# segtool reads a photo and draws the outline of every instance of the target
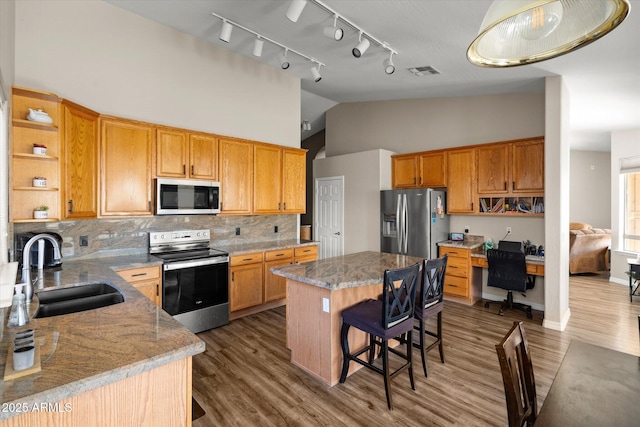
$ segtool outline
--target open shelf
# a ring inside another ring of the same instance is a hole
[[[514,196],[508,197],[502,196],[500,197],[479,197],[479,214],[494,215],[511,215],[534,216],[544,216],[544,196]]]
[[[56,132],[58,131],[58,126],[51,124],[27,120],[25,119],[20,119],[14,118],[12,121],[14,126],[29,128],[40,130]]]

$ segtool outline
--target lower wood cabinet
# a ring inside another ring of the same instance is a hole
[[[161,266],[152,266],[148,267],[144,267],[129,269],[118,270],[117,273],[138,290],[158,306],[162,308],[161,270]]]
[[[253,310],[240,313],[237,317],[282,305],[286,296],[286,278],[274,275],[269,271],[273,267],[316,260],[318,256],[318,245],[305,246],[236,255],[230,256],[229,279],[229,288],[230,310],[232,312],[253,308]]]
[[[439,256],[448,255],[447,267],[446,271],[444,287],[445,297],[462,303],[472,304],[481,298],[482,286],[482,273],[471,267],[471,257],[472,249],[466,248],[441,246],[439,249]]]

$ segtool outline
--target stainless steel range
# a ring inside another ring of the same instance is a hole
[[[162,308],[190,330],[196,333],[224,325],[229,323],[228,270],[229,257],[227,252],[210,248],[210,230],[185,230],[149,233],[149,253],[163,260]]]

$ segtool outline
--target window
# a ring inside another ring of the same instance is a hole
[[[633,173],[628,173],[624,175],[625,187],[624,229],[623,234],[623,247],[625,251],[640,253],[640,171]]]

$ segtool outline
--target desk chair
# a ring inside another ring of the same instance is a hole
[[[524,252],[520,252],[506,251],[498,249],[491,249],[487,251],[488,269],[488,276],[487,285],[507,290],[507,298],[503,301],[489,301],[485,303],[485,307],[489,307],[490,304],[495,303],[501,304],[499,314],[504,316],[504,310],[510,308],[520,309],[526,313],[528,318],[532,318],[531,307],[525,304],[513,302],[513,291],[518,291],[524,294],[526,290],[532,288],[535,278],[532,279],[526,272],[526,264]]]
[[[522,427],[526,421],[527,426],[533,426],[537,416],[537,400],[534,373],[527,340],[522,322],[514,322],[513,326],[500,343],[495,346],[497,353],[503,379],[508,417],[509,427]]]
[[[415,296],[420,270],[420,262],[412,266],[395,270],[385,270],[382,296],[379,300],[368,299],[342,311],[341,343],[343,358],[343,365],[339,383],[345,383],[348,372],[350,360],[356,362],[378,373],[383,375],[388,408],[393,409],[391,394],[390,381],[401,372],[408,369],[411,386],[414,391],[415,387],[412,366],[412,333],[414,326],[414,310]],[[351,325],[369,334],[369,345],[351,355],[349,348],[348,333]],[[388,340],[404,335],[407,334],[406,347],[406,355],[388,346]],[[389,351],[403,358],[406,363],[390,374],[389,360]],[[373,364],[376,344],[382,348],[382,370]],[[368,362],[359,358],[363,353],[368,353]]]

